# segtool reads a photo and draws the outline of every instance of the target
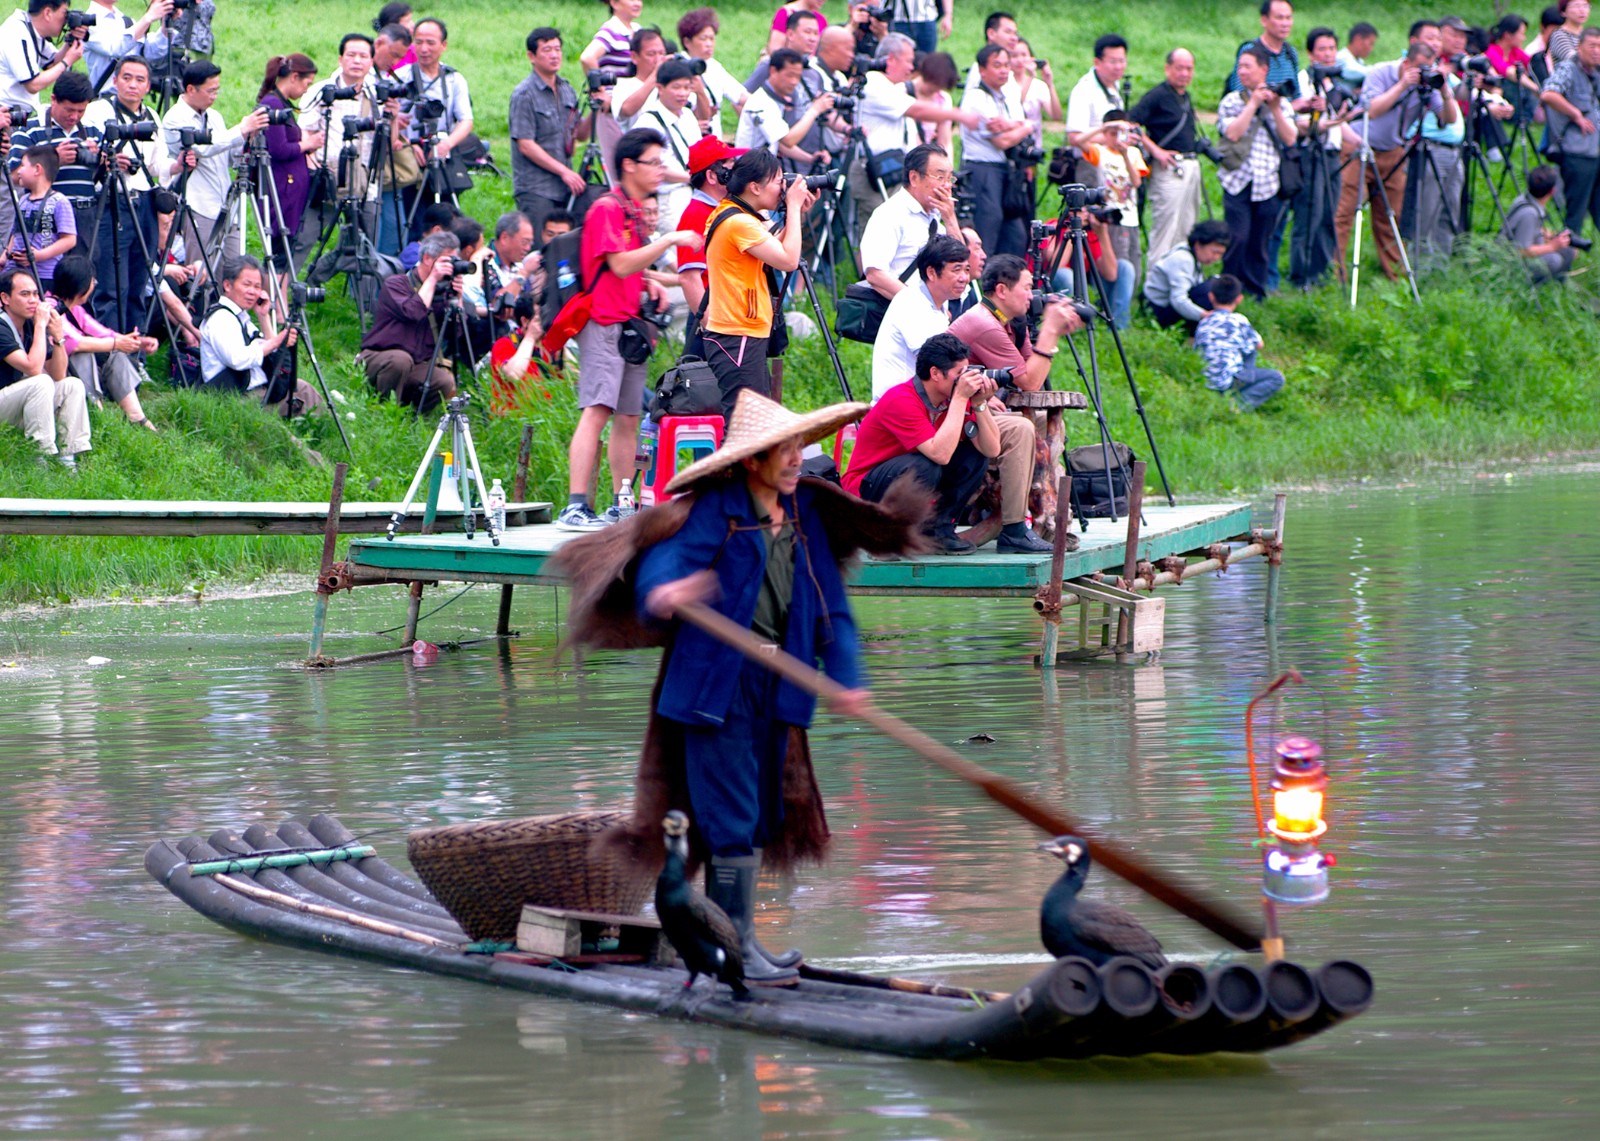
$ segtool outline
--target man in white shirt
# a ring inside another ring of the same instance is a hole
[[[619,77],[611,90],[609,108],[618,125],[625,131],[640,125],[637,120],[645,104],[654,93],[659,83],[658,70],[667,57],[664,39],[659,29],[645,26],[634,33],[630,42],[630,51],[636,75]]]
[[[303,131],[325,132],[323,147],[315,154],[338,177],[345,177],[339,188],[342,193],[353,193],[364,202],[369,197],[368,172],[373,147],[374,131],[356,132],[355,162],[351,170],[341,171],[340,153],[347,141],[343,123],[346,117],[367,118],[374,116],[378,109],[374,102],[373,40],[363,33],[350,33],[341,38],[338,70],[328,77],[313,84],[300,101],[302,111],[299,122]],[[323,93],[330,89],[344,96],[330,101]],[[344,94],[350,91],[356,92],[354,98]]]
[[[690,199],[689,151],[701,135],[698,119],[691,108],[694,97],[694,73],[688,60],[673,58],[662,64],[657,73],[657,86],[635,121],[635,126],[654,130],[662,136],[665,144],[661,156],[665,166],[662,185],[657,195],[660,223],[664,232],[670,232]]]
[[[953,121],[965,126],[979,126],[984,122],[975,111],[918,100],[905,88],[915,70],[913,41],[903,34],[891,33],[881,40],[873,71],[869,72],[856,108],[855,122],[863,133],[867,150],[878,156],[898,152],[902,156],[922,141],[916,123]],[[865,154],[858,154],[847,173],[856,208],[856,238],[858,245],[868,215],[885,201],[888,193],[899,185],[898,177],[892,186],[870,175]]]
[[[412,88],[411,98],[401,101],[401,109],[411,117],[406,136],[414,143],[420,143],[425,124],[417,108],[427,101],[437,101],[443,105],[443,115],[426,123],[426,128],[433,132],[432,155],[442,161],[472,133],[474,122],[468,83],[461,73],[441,62],[447,47],[447,29],[442,20],[429,16],[417,22],[412,34],[412,45],[417,62],[396,69],[396,77]],[[415,186],[402,188],[403,207],[410,212],[418,194],[423,193],[425,202],[436,201],[434,193],[426,189],[429,179]],[[412,226],[420,225],[422,210],[416,209]],[[417,156],[419,163],[423,156],[419,146]]]
[[[1015,56],[1020,38],[1018,26],[1014,17],[1004,12],[993,12],[986,18],[984,30],[986,45],[997,44]],[[1021,106],[1022,94],[1018,79],[1014,73],[1007,83],[1006,96],[1014,106]],[[980,67],[976,62],[970,67],[965,83],[965,91],[971,91],[980,85]]]
[[[63,46],[58,49],[51,41],[62,34],[67,21],[68,0],[29,0],[26,9],[15,10],[0,26],[0,104],[32,108],[37,115],[41,108],[39,93],[49,87],[82,56],[87,27],[69,32]]]
[[[186,178],[181,171],[174,180],[189,205],[182,236],[190,252],[196,256],[209,245],[220,221],[229,186],[231,157],[242,152],[248,139],[266,126],[266,112],[258,109],[243,118],[237,127],[230,130],[214,105],[220,92],[220,68],[208,60],[197,60],[186,65],[183,71],[184,92],[162,119],[162,133],[168,152],[179,157],[181,167],[185,151],[195,154],[195,163]],[[241,253],[240,236],[237,230],[223,254]],[[208,144],[199,143],[196,135],[208,132],[212,141]],[[185,131],[195,145],[184,147]]]
[[[885,203],[872,212],[858,247],[867,283],[888,300],[907,287],[903,280],[922,248],[940,232],[953,237],[961,234],[952,196],[952,163],[944,149],[934,144],[920,144],[906,155],[907,183],[890,196]]]
[[[1120,35],[1108,34],[1099,37],[1094,44],[1095,61],[1091,69],[1075,85],[1069,97],[1065,123],[1069,146],[1082,147],[1085,136],[1103,124],[1107,112],[1113,109],[1126,109],[1119,86],[1127,67],[1127,43]],[[1098,168],[1080,162],[1078,167],[1082,182],[1093,178],[1092,185],[1099,185]]]
[[[1011,76],[1009,52],[999,44],[988,44],[979,51],[980,86],[967,91],[964,106],[983,118],[981,125],[961,127],[962,166],[974,195],[973,224],[989,254],[1024,254],[1028,242],[1027,220],[1021,216],[1008,216],[1004,208],[1008,178],[1023,179],[1022,169],[1013,169],[1006,152],[1031,136],[1032,126],[1022,114],[1020,104],[1009,101],[1003,92]]]
[[[946,330],[951,322],[945,307],[964,292],[970,279],[969,251],[962,239],[938,234],[925,245],[914,262],[916,269],[912,281],[891,300],[873,347],[872,396],[874,402],[893,386],[903,383],[914,374],[917,350],[932,336]]]
[[[270,301],[263,286],[261,263],[249,254],[225,259],[219,272],[222,296],[201,324],[200,356],[203,381],[208,386],[249,394],[261,399],[267,398],[271,371],[279,364],[280,352],[292,351],[297,335],[293,328],[277,329]],[[305,382],[296,380],[292,384],[293,398],[303,408],[321,403]],[[259,316],[266,329],[264,335],[251,314]]]
[[[83,44],[83,54],[91,82],[98,94],[116,61],[134,52],[152,61],[166,59],[174,37],[164,22],[173,10],[172,0],[153,0],[138,22],[123,13],[112,0],[92,0],[86,10],[97,18]]]

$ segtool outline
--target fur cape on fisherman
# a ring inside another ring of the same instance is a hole
[[[567,642],[602,649],[631,649],[669,645],[674,626],[645,623],[639,619],[634,586],[639,559],[645,550],[675,534],[686,522],[695,500],[693,491],[639,513],[622,522],[562,545],[550,565],[571,584]],[[834,560],[844,569],[863,551],[875,555],[914,555],[928,550],[921,528],[931,506],[927,490],[908,476],[896,481],[880,504],[861,500],[826,480],[803,478],[814,494],[813,508],[822,519]],[[629,823],[604,837],[602,842],[623,845],[632,860],[651,869],[662,863],[661,821],[670,809],[690,812],[681,724],[655,714],[666,664],[665,654],[651,693],[649,718],[636,776],[635,799]],[[765,865],[783,873],[824,858],[830,835],[804,728],[792,727],[783,775],[784,820],[763,853]],[[693,864],[702,863],[706,855],[696,828],[691,833]]]

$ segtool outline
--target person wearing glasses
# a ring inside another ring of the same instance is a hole
[[[859,246],[866,281],[887,300],[906,287],[904,278],[922,248],[937,234],[961,238],[952,195],[953,167],[948,152],[938,145],[925,143],[912,148],[906,155],[907,181],[870,215]]]

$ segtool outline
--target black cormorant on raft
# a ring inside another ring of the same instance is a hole
[[[1155,971],[1168,965],[1158,940],[1130,914],[1114,904],[1078,898],[1092,865],[1087,842],[1075,836],[1063,835],[1040,844],[1038,849],[1059,857],[1066,865],[1062,874],[1045,895],[1040,912],[1041,938],[1047,950],[1058,959],[1078,955],[1101,967],[1117,956],[1130,956]]]
[[[655,904],[662,931],[688,971],[685,989],[690,989],[699,975],[704,974],[728,984],[737,1000],[751,997],[744,981],[740,935],[725,912],[705,896],[693,890],[687,880],[689,817],[674,809],[663,820],[667,856],[656,881]]]
[[[1372,977],[1356,963],[1336,959],[1311,970],[1286,960],[1170,965],[1157,971],[1126,955],[1099,965],[1075,955],[1047,964],[1009,994],[802,964],[797,987],[762,989],[741,1002],[719,987],[690,996],[683,967],[648,954],[584,953],[568,960],[508,950],[506,944],[475,943],[428,888],[376,856],[331,816],[160,841],[146,851],[145,866],[155,880],[200,913],[237,932],[301,948],[639,1012],[831,1046],[917,1058],[1029,1060],[1141,1055],[1264,1051],[1297,1042],[1364,1011],[1373,997]],[[294,961],[284,957],[272,970],[294,971]]]

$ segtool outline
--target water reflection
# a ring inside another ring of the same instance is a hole
[[[1262,632],[1260,568],[1243,568],[1170,593],[1167,653],[1144,668],[1066,667],[1049,682],[1031,667],[1035,622],[1023,604],[871,600],[861,606],[875,686],[885,706],[1178,874],[1248,909],[1256,880],[1239,720],[1252,692],[1286,664],[1305,670],[1309,685],[1286,696],[1274,722],[1322,737],[1328,753],[1335,892],[1328,904],[1290,918],[1290,938],[1307,960],[1350,954],[1378,976],[1379,1005],[1351,1026],[1271,1057],[961,1067],[881,1059],[546,1000],[249,942],[200,919],[146,879],[139,861],[151,839],[329,809],[392,855],[416,825],[620,803],[627,798],[654,656],[628,653],[555,661],[556,612],[549,593],[523,592],[517,644],[313,675],[270,665],[302,652],[310,603],[301,595],[193,607],[74,610],[7,619],[24,667],[0,673],[0,710],[12,745],[0,805],[0,1111],[11,1133],[54,1137],[227,1138],[337,1131],[342,1137],[776,1137],[1247,1136],[1569,1136],[1594,1121],[1592,1060],[1600,1046],[1591,988],[1600,804],[1588,761],[1600,718],[1600,614],[1576,568],[1600,563],[1590,473],[1297,499],[1278,630]],[[763,937],[852,965],[1008,989],[1038,970],[1037,902],[1058,869],[1033,851],[1034,833],[867,731],[828,720],[813,738],[837,844],[829,865],[770,888]],[[332,653],[364,652],[404,611],[397,591],[337,599]],[[1180,957],[1218,954],[1208,936],[1097,873],[1095,892],[1136,912]],[[479,635],[494,624],[495,591],[477,590],[423,631],[434,640]],[[1484,542],[1515,536],[1515,568]]]

